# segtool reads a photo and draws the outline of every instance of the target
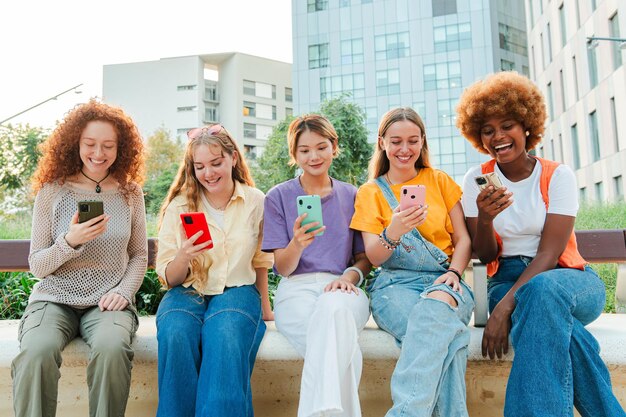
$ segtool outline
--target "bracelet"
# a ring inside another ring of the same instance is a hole
[[[453,268],[448,268],[447,271],[450,272],[451,272],[456,275],[459,279],[460,282],[462,280],[462,276],[460,272],[457,269]]]
[[[383,233],[382,233],[377,237],[379,237],[379,241],[383,247],[390,251],[394,251],[397,246],[398,245],[392,245],[394,244],[388,242],[383,235]]]
[[[354,266],[350,266],[344,270],[344,274],[349,271],[353,271],[357,272],[359,276],[359,280],[357,284],[355,284],[356,287],[360,287],[364,280],[364,275],[362,271],[358,268]]]

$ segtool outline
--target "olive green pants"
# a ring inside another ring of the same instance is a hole
[[[131,342],[137,326],[136,315],[128,309],[121,311],[100,311],[97,306],[86,309],[78,309],[51,302],[34,302],[28,305],[21,321],[19,330],[20,352],[12,362],[12,368],[14,407],[16,417],[54,417],[56,412],[58,385],[62,360],[61,352],[68,343],[77,336],[81,336],[90,348],[89,363],[87,369],[87,380],[89,392],[89,416],[94,417],[124,417],[130,386],[133,353]]]

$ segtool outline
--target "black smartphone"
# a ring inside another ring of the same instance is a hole
[[[104,213],[102,201],[79,201],[78,204],[78,209],[79,215],[78,222],[82,223],[99,216]]]

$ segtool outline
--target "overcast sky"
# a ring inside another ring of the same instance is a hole
[[[102,96],[102,65],[153,60],[169,57],[237,51],[292,63],[291,14],[291,0],[99,0],[0,0],[0,121],[82,82],[82,94],[77,95],[71,92],[11,120],[10,123],[29,123],[35,126],[53,127],[56,120],[62,119],[68,109],[92,96]]]

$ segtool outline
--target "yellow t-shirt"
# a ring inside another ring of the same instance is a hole
[[[391,189],[399,202],[401,187],[405,185],[424,185],[426,189],[426,203],[428,207],[428,214],[425,222],[417,228],[422,236],[450,256],[454,250],[451,237],[453,230],[449,212],[460,199],[462,192],[461,187],[445,172],[431,168],[422,168],[414,178],[407,182],[400,184],[391,185]],[[390,223],[393,212],[386,200],[381,189],[375,182],[371,181],[360,187],[357,193],[355,203],[355,211],[350,225],[352,229],[375,234],[380,234]]]

